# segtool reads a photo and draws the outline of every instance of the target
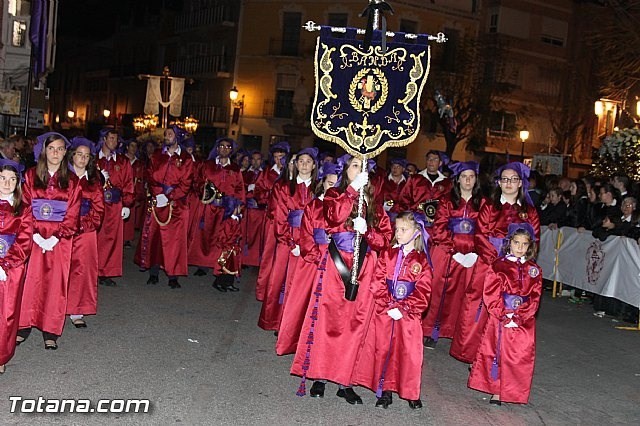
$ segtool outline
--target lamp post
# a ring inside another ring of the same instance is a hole
[[[111,111],[109,109],[105,108],[103,111],[103,115],[105,123],[108,123],[109,118],[111,114]]]
[[[233,137],[232,125],[237,124],[238,126],[238,137],[235,138],[238,139],[241,133],[241,120],[244,107],[244,94],[239,100],[239,93],[236,87],[237,86],[233,86],[229,93],[229,98],[231,103],[232,113],[230,117],[230,122],[228,134],[229,137]]]
[[[522,143],[521,150],[521,157],[523,163],[524,161],[524,152],[525,142],[529,137],[529,132],[525,126],[520,132],[519,135]]]

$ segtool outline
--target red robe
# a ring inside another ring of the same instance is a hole
[[[30,204],[36,199],[47,199],[67,202],[67,210],[61,222],[38,220],[33,216],[33,232],[38,233],[45,239],[55,235],[59,241],[52,251],[42,252],[41,248],[33,241],[25,282],[19,325],[20,329],[35,327],[42,331],[58,335],[62,334],[66,311],[72,243],[72,238],[78,232],[81,200],[81,188],[77,176],[70,171],[68,189],[59,188],[57,172],[49,179],[47,189],[35,188],[36,166],[25,172],[25,182],[23,186],[23,199]]]
[[[104,216],[105,206],[102,186],[98,180],[91,185],[85,177],[80,177],[80,183],[82,190],[82,202],[90,205],[89,210],[84,216],[81,210],[79,233],[73,237],[69,278],[68,297],[66,310],[67,314],[93,315],[97,313],[98,251],[97,231],[101,226]]]
[[[261,248],[263,244],[262,235],[265,213],[266,203],[260,204],[254,196],[255,188],[248,192],[248,185],[255,185],[258,178],[263,170],[257,170],[249,169],[243,172],[243,176],[247,198],[247,202],[242,223],[243,229],[243,238],[244,246],[242,259],[244,265],[253,266],[259,266],[260,262]]]
[[[31,252],[33,225],[33,217],[29,204],[23,204],[22,210],[18,216],[14,216],[12,207],[7,201],[0,201],[0,234],[3,241],[0,247],[0,265],[4,270],[7,276],[6,281],[0,281],[0,365],[6,364],[13,356],[15,352],[17,331],[24,285],[26,267],[25,263]],[[11,247],[7,247],[5,239],[7,235],[15,235],[15,239]]]
[[[358,360],[353,382],[377,392],[384,370],[384,380],[382,390],[396,392],[402,399],[415,400],[420,399],[423,354],[421,318],[429,303],[431,288],[432,272],[427,256],[424,252],[410,251],[402,261],[397,281],[406,281],[415,283],[415,289],[405,299],[397,300],[392,296],[387,281],[393,281],[395,268],[400,248],[396,247],[385,250],[379,258],[371,288],[375,302],[375,309],[361,355]],[[395,322],[387,313],[392,308],[398,308],[404,316]]]
[[[326,231],[326,223],[323,212],[323,201],[319,198],[315,198],[305,207],[300,230],[299,242],[301,254],[289,285],[286,288],[285,301],[276,346],[276,354],[281,355],[295,353],[304,319],[309,307],[314,285],[317,281],[319,264],[327,252],[328,245],[323,243],[319,244],[314,238],[314,229]]]
[[[262,204],[266,205],[264,224],[262,228],[262,238],[263,244],[261,250],[261,256],[255,291],[256,298],[259,302],[264,300],[267,284],[273,263],[275,251],[276,242],[274,234],[273,211],[273,206],[271,200],[272,190],[280,175],[272,168],[262,172],[256,181],[256,187],[254,190],[254,198],[258,204]]]
[[[169,201],[169,205],[159,208],[148,204],[143,228],[140,237],[140,241],[136,249],[135,263],[145,270],[157,264],[164,270],[168,276],[184,276],[188,275],[187,254],[187,234],[189,218],[189,212],[187,204],[187,197],[192,179],[193,159],[187,152],[179,148],[172,156],[158,149],[150,159],[146,172],[149,193],[154,197],[162,193],[166,195]]]
[[[191,227],[189,250],[189,264],[213,268],[213,275],[222,275],[221,267],[218,260],[224,251],[233,250],[237,254],[231,257],[233,265],[229,262],[226,266],[229,271],[240,271],[240,253],[241,227],[239,221],[230,217],[224,218],[224,207],[218,206],[212,203],[206,205],[200,202],[197,208],[195,217]],[[198,188],[198,192],[202,194],[206,182],[210,182],[226,197],[232,197],[243,206],[245,202],[245,195],[243,179],[239,167],[230,161],[226,166],[218,165],[215,160],[207,160],[201,166],[195,180],[194,186]]]
[[[401,193],[405,186],[406,186],[407,180],[403,177],[399,183],[396,183],[390,176],[383,180],[383,184],[381,190],[380,200],[385,204],[392,205],[391,209],[386,212],[394,222],[396,216],[403,211],[399,202]]]
[[[369,226],[365,235],[370,250],[366,254],[358,277],[359,287],[355,301],[348,301],[345,297],[345,285],[330,255],[326,260],[323,273],[314,284],[314,292],[318,293],[316,315],[306,315],[291,369],[291,374],[317,379],[324,379],[343,385],[352,385],[352,375],[355,364],[363,344],[373,310],[373,296],[370,287],[378,257],[377,253],[388,246],[392,234],[390,222],[380,203],[376,203],[377,226]],[[329,234],[354,231],[350,228],[345,224],[350,216],[354,203],[358,203],[358,193],[349,187],[342,193],[336,188],[331,188],[326,192],[323,205]],[[351,268],[353,261],[353,252],[339,251],[347,267]]]
[[[449,226],[450,219],[457,219],[464,218],[477,224],[478,211],[474,209],[472,204],[460,199],[459,205],[456,209],[449,196],[443,197],[440,201],[439,207],[433,227],[429,230],[431,238],[430,243],[434,274],[430,307],[423,321],[423,332],[425,337],[432,337],[437,340],[438,334],[440,338],[452,338],[453,336],[464,292],[474,273],[475,265],[469,268],[464,267],[451,257],[456,253],[476,253],[474,238],[474,233],[453,233]],[[438,322],[439,330],[434,333],[435,323]],[[485,204],[483,199],[481,205]]]
[[[483,295],[483,299],[489,313],[489,319],[484,330],[480,347],[477,353],[468,382],[469,387],[486,393],[500,395],[500,401],[514,403],[528,403],[535,362],[535,342],[536,338],[535,315],[538,309],[542,290],[542,273],[540,267],[531,260],[522,263],[513,256],[497,259],[486,277]],[[505,293],[511,295],[518,295],[526,299],[515,310],[502,300]],[[513,321],[519,326],[513,329],[504,326],[511,321],[505,315],[513,312]]]
[[[268,279],[258,323],[259,327],[265,330],[278,330],[285,300],[286,289],[291,283],[292,276],[296,269],[299,257],[293,255],[291,251],[299,242],[299,227],[291,225],[288,221],[288,216],[293,212],[298,211],[302,212],[307,204],[313,199],[314,181],[308,186],[304,183],[297,183],[294,195],[290,194],[289,182],[280,180],[274,185],[273,194],[274,235],[276,240],[276,245],[272,264]]]
[[[129,161],[132,167],[133,176],[134,198],[134,203],[130,210],[130,215],[128,219],[124,220],[123,237],[123,241],[133,241],[135,237],[135,230],[141,228],[144,216],[146,195],[144,179],[144,163],[136,157],[133,162]]]
[[[539,241],[540,231],[539,218],[535,208],[527,205],[527,213],[521,215],[516,208],[508,203],[503,204],[498,210],[490,201],[483,205],[479,212],[475,237],[475,246],[479,257],[474,268],[473,278],[469,282],[464,294],[449,353],[455,358],[463,362],[472,363],[476,355],[487,319],[487,313],[482,301],[482,294],[485,277],[493,261],[497,258],[499,253],[490,241],[488,237],[504,238],[507,234],[509,224],[527,222],[532,225],[536,233],[536,237]]]
[[[435,200],[439,199],[443,196],[449,194],[452,188],[452,181],[441,174],[436,181],[432,182],[420,172],[410,176],[400,194],[399,201],[401,211],[411,210],[412,211],[418,210],[420,204],[428,200]]]
[[[98,253],[99,267],[98,272],[100,277],[117,277],[122,276],[123,246],[123,232],[124,222],[122,218],[122,206],[132,208],[134,203],[134,179],[132,166],[128,158],[121,154],[116,154],[115,159],[107,160],[106,156],[97,161],[97,170],[106,170],[109,174],[109,178],[105,188],[113,187],[121,191],[121,200],[111,203],[106,197],[104,203],[104,222],[109,225],[100,228],[97,235],[98,241]]]

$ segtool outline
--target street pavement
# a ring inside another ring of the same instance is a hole
[[[467,388],[468,367],[448,355],[449,341],[441,340],[435,350],[425,350],[422,392],[423,410],[411,410],[405,401],[396,398],[387,410],[375,408],[375,395],[366,389],[356,388],[365,403],[353,407],[335,396],[336,386],[328,383],[324,399],[295,396],[301,379],[288,375],[292,356],[276,357],[274,350],[275,336],[256,327],[261,304],[254,299],[255,268],[244,269],[240,293],[220,293],[211,287],[212,276],[181,278],[182,289],[170,289],[163,274],[158,285],[145,285],[147,276],[132,263],[133,249],[125,249],[125,277],[117,279],[118,287],[99,287],[99,315],[87,319],[88,329],[75,329],[68,321],[57,351],[45,351],[40,333],[35,330],[27,341],[19,346],[4,375],[0,375],[0,425],[35,424],[74,425],[112,424],[263,425],[313,424],[318,425],[608,425],[640,423],[640,332],[616,330],[613,318],[596,318],[590,305],[577,306],[568,303],[566,298],[553,299],[545,292],[538,318],[537,361],[530,404],[491,406],[486,395]],[[85,414],[11,413],[11,395],[29,399],[90,399],[94,404],[101,399],[150,399],[152,409],[147,413],[91,413]]]

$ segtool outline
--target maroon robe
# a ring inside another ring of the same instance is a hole
[[[78,232],[81,200],[81,187],[77,176],[70,171],[68,186],[65,190],[58,185],[58,171],[50,178],[46,189],[35,188],[36,166],[26,171],[23,189],[23,199],[31,205],[33,199],[47,199],[67,202],[67,210],[62,221],[58,222],[33,219],[33,233],[38,233],[45,239],[55,235],[59,240],[53,250],[43,253],[41,249],[34,241],[27,269],[20,318],[20,329],[35,327],[42,331],[58,335],[62,334],[66,311],[72,243],[72,238]]]
[[[273,211],[273,204],[271,201],[273,188],[280,174],[271,168],[262,172],[256,180],[256,186],[254,190],[254,198],[259,205],[262,204],[266,205],[264,224],[262,228],[262,240],[261,257],[256,284],[255,293],[257,301],[263,301],[275,253],[276,240],[274,234]]]
[[[107,160],[108,156],[97,160],[97,170],[106,170],[109,174],[109,178],[105,186],[104,221],[108,226],[101,227],[97,233],[98,243],[98,253],[99,267],[98,272],[100,277],[117,277],[122,276],[123,246],[123,234],[124,222],[122,218],[122,207],[132,208],[134,203],[134,179],[132,166],[128,158],[122,154],[116,154],[115,159]],[[114,188],[120,191],[121,199],[112,203],[107,197],[109,188]]]
[[[130,163],[132,167],[133,176],[134,202],[130,209],[130,215],[128,219],[124,220],[123,237],[123,241],[133,241],[135,237],[135,230],[141,228],[144,216],[146,196],[144,178],[144,163],[140,160],[134,157],[134,161]]]
[[[409,210],[414,211],[419,209],[420,204],[428,200],[438,200],[443,196],[449,194],[452,188],[452,181],[441,174],[436,181],[432,182],[426,177],[426,172],[424,171],[410,176],[400,194],[399,201],[401,211]]]
[[[399,202],[402,191],[406,185],[407,181],[404,177],[397,184],[389,175],[383,182],[380,198],[383,203],[392,206],[390,210],[386,210],[393,222],[396,216],[403,211]]]
[[[180,149],[171,156],[163,150],[157,150],[153,155],[150,160],[145,173],[147,178],[149,192],[154,197],[162,193],[168,197],[169,204],[163,207],[155,207],[148,204],[143,228],[140,237],[140,241],[136,249],[135,263],[145,270],[157,264],[164,270],[168,276],[184,276],[188,275],[187,254],[187,234],[189,218],[189,212],[187,204],[187,197],[193,176],[192,172],[194,163],[191,156],[186,151]]]
[[[91,185],[85,177],[80,177],[80,183],[82,190],[82,202],[89,205],[89,211],[83,215],[81,210],[79,233],[73,238],[66,314],[72,314],[93,315],[97,314],[98,250],[97,231],[102,224],[105,208],[102,186],[98,180]]]
[[[343,385],[350,385],[355,364],[363,344],[373,310],[373,295],[370,288],[379,251],[388,246],[392,233],[390,221],[381,204],[376,203],[376,212],[377,226],[369,226],[365,235],[370,250],[366,254],[358,277],[359,287],[355,301],[348,301],[345,297],[345,285],[330,255],[321,265],[325,267],[323,273],[314,284],[314,291],[318,294],[316,315],[306,315],[291,369],[291,374],[316,379],[324,379]],[[323,206],[329,234],[354,231],[346,223],[351,214],[354,204],[358,202],[358,193],[349,186],[343,193],[338,188],[331,188],[326,192]],[[353,261],[353,252],[339,250],[347,267],[351,268]]]
[[[22,205],[22,210],[18,216],[14,216],[13,207],[6,201],[0,201],[0,233],[3,237],[9,235],[15,235],[15,239],[12,245],[8,248],[4,241],[0,247],[0,265],[4,270],[7,276],[6,280],[0,282],[0,365],[6,364],[13,356],[15,352],[17,330],[18,330],[26,267],[25,263],[31,252],[33,225],[33,218],[30,205],[26,203]]]
[[[265,213],[266,203],[259,204],[257,199],[254,196],[255,188],[248,192],[248,185],[255,185],[258,178],[262,172],[262,169],[258,170],[249,169],[243,172],[243,176],[246,192],[247,202],[242,223],[244,248],[243,251],[243,265],[256,266],[260,265],[261,248],[263,244],[262,235]]]
[[[397,392],[402,399],[417,400],[420,396],[423,356],[421,317],[428,306],[431,290],[432,271],[427,256],[424,252],[410,251],[402,261],[397,281],[406,281],[415,283],[415,289],[404,299],[398,300],[393,297],[388,286],[388,281],[393,282],[394,274],[400,248],[396,247],[384,251],[379,258],[371,288],[375,303],[375,310],[354,375],[353,383],[367,387],[376,393],[384,370],[383,391]],[[392,308],[398,308],[404,316],[395,322],[387,313]]]
[[[469,387],[486,393],[500,395],[500,401],[514,403],[528,403],[535,362],[535,342],[536,338],[535,315],[538,309],[542,290],[542,270],[531,259],[522,263],[513,256],[500,258],[493,263],[492,270],[486,275],[483,299],[489,313],[489,319],[484,330],[480,347],[475,358],[468,383]],[[524,299],[516,309],[503,301],[503,294],[518,295]],[[513,312],[513,321],[519,326],[513,329],[504,326],[511,321],[505,315]]]
[[[489,240],[490,237],[501,238],[507,237],[509,223],[520,223],[527,222],[532,225],[536,233],[536,237],[539,241],[540,231],[539,218],[535,208],[527,205],[527,213],[520,214],[519,209],[508,203],[503,203],[499,209],[490,201],[483,205],[479,212],[475,237],[475,244],[478,256],[473,275],[465,290],[450,349],[450,355],[463,362],[470,363],[475,359],[487,318],[487,313],[482,301],[482,295],[485,277],[488,272],[493,261],[498,257],[499,253]]]

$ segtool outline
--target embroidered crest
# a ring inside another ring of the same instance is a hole
[[[529,219],[528,218],[528,214],[525,212],[520,212],[518,215],[520,219],[525,220]]]
[[[175,164],[176,162],[176,166],[179,167],[180,167],[182,163],[182,159],[178,158],[177,157]]]
[[[463,232],[468,233],[472,230],[472,225],[470,221],[466,220],[462,220],[460,223],[460,227]]]
[[[4,239],[0,238],[0,257],[4,258],[8,250],[9,246],[9,244]]]
[[[49,203],[44,203],[41,207],[40,209],[40,213],[43,219],[47,220],[51,218],[53,213],[53,209],[51,205]]]
[[[518,296],[516,296],[512,299],[511,308],[513,309],[517,309],[523,302],[523,301],[522,297]],[[530,272],[531,274],[531,271]]]
[[[438,185],[438,187],[437,187],[439,192],[445,191],[444,190],[444,189],[443,185]]]
[[[599,275],[603,268],[604,264],[605,253],[602,248],[602,244],[599,240],[595,240],[587,249],[586,254],[587,266],[586,264],[587,272],[587,277],[589,284],[596,285],[599,279]]]
[[[104,200],[108,202],[111,202],[113,197],[112,192],[108,189],[104,191]]]
[[[395,297],[399,300],[400,300],[404,299],[407,295],[408,291],[407,286],[403,283],[398,283],[396,284],[395,293]]]
[[[116,165],[115,168],[116,171],[120,171],[120,166]]]
[[[419,274],[422,270],[422,266],[421,264],[416,262],[417,263],[412,264],[410,269],[413,274]]]
[[[529,269],[528,273],[530,277],[535,278],[540,274],[540,270],[536,267],[535,266],[531,266]]]

